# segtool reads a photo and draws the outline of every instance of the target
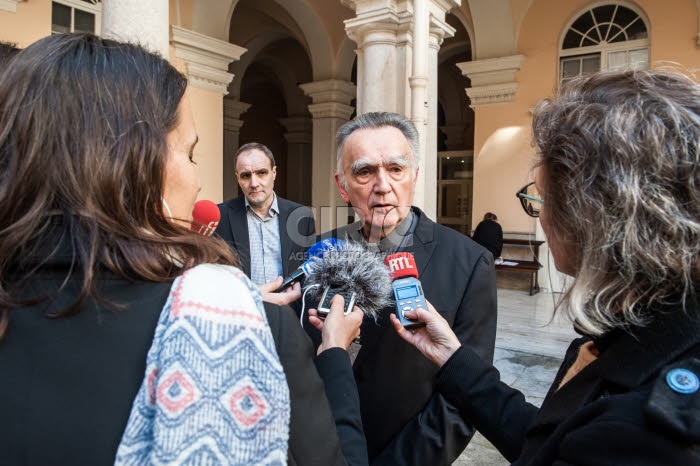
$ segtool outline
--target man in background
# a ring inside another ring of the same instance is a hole
[[[216,232],[238,253],[244,271],[255,284],[262,285],[267,284],[291,273],[303,262],[303,254],[308,245],[308,238],[314,238],[315,226],[312,209],[279,197],[274,193],[274,184],[276,176],[276,165],[274,157],[269,148],[257,142],[251,142],[240,147],[233,158],[238,183],[242,193],[239,197],[224,202],[219,205],[221,216]]]

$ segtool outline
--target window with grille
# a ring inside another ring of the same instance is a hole
[[[563,38],[560,52],[559,81],[563,83],[582,73],[589,73],[605,69],[623,68],[646,69],[649,64],[649,50],[648,27],[641,15],[630,7],[615,3],[602,5],[591,8],[576,18],[568,29]]]
[[[99,34],[99,30],[101,17],[101,0],[54,0],[52,3],[52,23],[51,30],[52,34],[76,32],[86,32]]]

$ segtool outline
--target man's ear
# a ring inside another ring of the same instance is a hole
[[[415,189],[417,182],[419,172],[419,168],[416,168],[415,171],[413,183],[413,189],[415,192]]]
[[[335,180],[337,188],[344,202],[348,203],[349,201],[349,195],[343,184],[342,176],[338,173],[336,173],[335,176]]]
[[[273,181],[277,180],[276,179],[276,170],[277,166],[275,166],[277,165],[273,166],[271,172],[273,177]]]

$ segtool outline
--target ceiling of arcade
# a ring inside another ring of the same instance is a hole
[[[260,36],[267,36],[270,41],[286,35],[303,46],[310,58],[314,80],[341,79],[343,75],[349,75],[354,59],[355,44],[347,38],[343,21],[354,17],[356,12],[343,4],[351,4],[346,0],[170,0],[175,3],[183,26],[190,27],[195,31],[248,48],[251,41],[260,42]],[[457,37],[462,44],[469,42],[471,58],[478,59],[509,55],[515,52],[520,25],[527,12],[536,0],[461,0],[461,5],[453,9],[447,19],[448,23],[457,29]]]

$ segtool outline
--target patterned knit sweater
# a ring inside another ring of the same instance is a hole
[[[145,465],[176,464],[199,465],[286,465],[289,430],[289,392],[284,373],[278,358],[258,290],[239,269],[228,266],[205,264],[191,269],[173,283],[170,295],[162,312],[148,356],[144,380],[135,400],[115,461],[116,465]]]

